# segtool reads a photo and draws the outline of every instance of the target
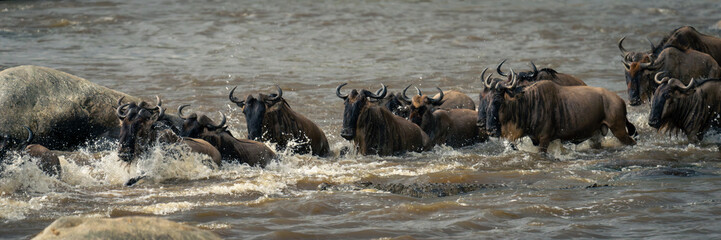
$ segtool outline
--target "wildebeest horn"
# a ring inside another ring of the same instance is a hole
[[[229,100],[234,103],[240,107],[243,107],[245,105],[244,100],[239,100],[235,97],[234,96],[234,90],[238,87],[236,86],[230,91],[229,96]]]
[[[504,59],[502,62],[501,61],[497,67],[497,73],[501,75],[502,76],[506,77],[507,75],[507,74],[501,71],[501,67],[507,60],[508,59]]]
[[[156,108],[160,108],[159,109],[158,119],[164,116],[165,109],[161,107],[159,106],[161,105],[157,105]]]
[[[516,86],[518,82],[517,79],[517,75],[513,70],[511,67],[510,72],[510,73],[512,77],[511,86],[510,84],[510,89],[514,89]]]
[[[484,86],[489,89],[492,89],[493,88],[492,84],[491,80],[492,82],[492,73],[488,75],[484,80]]]
[[[34,136],[33,133],[29,127],[25,126],[24,127],[28,132],[28,137],[25,141],[25,144],[29,144],[32,140]]]
[[[680,90],[684,91],[688,90],[692,88],[695,82],[695,80],[693,77],[686,86],[680,88]]]
[[[177,110],[178,114],[178,116],[182,119],[187,119],[187,117],[183,116],[183,113],[182,112],[184,108],[190,106],[190,104],[186,104],[179,106]]]
[[[415,90],[416,88],[417,94],[417,95],[421,96],[422,94],[421,90],[418,88],[414,86]]]
[[[347,85],[347,83],[343,83],[338,86],[337,86],[336,90],[336,94],[339,98],[346,99],[348,96],[348,94],[342,95],[340,92],[341,88],[346,85]]]
[[[656,47],[653,43],[648,37],[647,39],[651,46],[651,50],[653,51]]]
[[[413,101],[410,99],[412,98],[407,97],[406,93],[408,89],[412,84],[409,84],[409,85],[405,87],[402,93],[402,97],[404,101],[409,102]]]
[[[283,93],[281,88],[277,85],[276,84],[277,92],[276,96],[268,98],[267,100],[271,101],[275,101],[279,100],[282,96]]]
[[[622,62],[624,66],[627,71],[630,70],[630,65],[624,60],[622,60]]]
[[[483,81],[485,80],[485,74],[488,69],[487,66],[481,73],[480,80]]]
[[[533,74],[531,78],[534,78],[534,80],[537,76],[539,72],[536,66],[533,62],[534,61],[530,61],[530,63],[533,69]]]
[[[436,87],[439,92],[440,95],[439,96],[437,99],[433,98],[429,98],[429,100],[432,104],[436,105],[441,103],[444,97],[444,94],[442,90],[438,87]]]
[[[622,46],[623,41],[625,40],[626,36],[622,37],[618,42],[618,47],[623,54],[625,55],[629,52]]]
[[[387,86],[386,86],[382,83],[381,83],[383,91],[379,94],[375,94],[368,91],[366,95],[371,98],[380,99],[384,98],[387,93]]]
[[[654,78],[654,82],[658,84],[659,85],[661,85],[663,82],[663,80],[659,80],[659,77],[665,72],[661,71],[663,72],[659,72],[655,74]]]
[[[227,120],[225,115],[221,112],[219,111],[220,115],[221,113],[222,118],[221,122],[217,125],[213,125],[209,124],[210,127],[214,128],[218,129],[216,128],[221,128],[226,124],[226,120]]]
[[[116,114],[120,119],[124,119],[127,115],[127,113],[124,114],[121,112],[124,107],[131,105],[130,103],[125,103],[127,104],[124,104],[120,106],[118,106],[116,110]]]
[[[125,96],[121,96],[118,100],[117,102],[117,106],[123,105],[122,104],[122,100],[123,100]]]
[[[156,106],[152,108],[145,108],[148,110],[158,110],[162,109],[162,102],[161,98],[157,95],[156,96]]]

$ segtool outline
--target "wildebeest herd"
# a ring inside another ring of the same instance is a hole
[[[527,135],[540,152],[546,152],[552,140],[577,143],[590,140],[593,148],[601,148],[601,138],[610,132],[624,145],[635,145],[636,127],[628,120],[626,102],[616,94],[603,88],[587,86],[581,79],[549,68],[540,69],[531,61],[531,70],[525,72],[503,71],[504,59],[496,68],[497,78],[485,68],[480,76],[478,105],[467,95],[458,91],[444,91],[440,88],[435,96],[423,94],[418,87],[412,97],[407,96],[410,85],[395,93],[389,92],[385,85],[375,92],[366,89],[343,91],[344,83],[336,87],[335,94],[344,101],[343,121],[340,136],[352,142],[358,153],[364,155],[392,155],[412,151],[418,152],[427,151],[437,145],[445,145],[456,148],[486,141],[491,137],[503,138],[513,142]],[[262,142],[274,143],[275,149],[324,157],[332,155],[325,133],[309,119],[292,109],[290,104],[283,98],[283,90],[277,85],[276,93],[248,95],[242,100],[234,96],[236,87],[229,92],[228,100],[241,108],[247,124],[247,139],[236,138],[228,131],[226,116],[221,113],[221,120],[217,124],[207,116],[193,113],[187,115],[182,112],[191,105],[179,105],[177,116],[166,113],[159,96],[154,105],[146,102],[123,102],[123,98],[118,99],[116,113],[119,120],[119,128],[117,153],[120,160],[129,163],[142,156],[157,143],[185,145],[190,151],[207,155],[214,165],[220,165],[224,162],[236,162],[263,167],[276,157],[275,151]],[[624,36],[617,43],[622,54],[630,105],[636,106],[650,100],[649,125],[661,131],[680,132],[686,134],[690,143],[698,143],[707,131],[719,129],[721,109],[721,69],[718,64],[721,60],[721,39],[700,33],[692,27],[686,26],[674,30],[658,44],[651,44],[651,50],[644,52],[630,52],[623,47]],[[58,158],[51,150],[32,143],[32,131],[28,128],[28,140],[18,140],[5,135],[0,140],[0,153],[4,159],[6,151],[24,149],[46,173],[58,175],[60,171]]]

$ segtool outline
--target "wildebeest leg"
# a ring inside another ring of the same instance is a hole
[[[612,126],[611,129],[612,132],[615,137],[620,140],[623,144],[628,145],[635,145],[636,141],[632,138],[629,135],[627,131],[625,122],[622,123],[624,124],[617,124]]]
[[[542,137],[542,138],[539,139],[539,152],[543,153],[547,153],[547,150],[550,144],[550,139],[547,139]]]
[[[589,139],[590,143],[590,147],[594,149],[599,149],[602,147],[601,142],[602,144],[603,132],[601,131],[597,133],[593,135],[593,137]]]

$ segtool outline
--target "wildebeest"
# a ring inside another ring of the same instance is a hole
[[[531,71],[516,73],[511,68],[511,74],[509,75],[500,70],[506,60],[502,60],[498,65],[496,69],[497,73],[508,78],[507,81],[511,81],[511,76],[515,76],[518,82],[517,86],[527,86],[536,82],[544,80],[549,80],[561,86],[586,86],[585,82],[569,74],[559,73],[555,70],[550,68],[544,68],[539,71],[533,62],[529,62],[533,69]],[[491,90],[489,87],[484,87],[479,94],[479,103],[477,111],[478,115],[477,124],[482,131],[485,131],[486,115],[488,104],[492,100],[488,97]],[[488,68],[485,68],[482,72],[480,79],[484,82],[484,86],[494,86],[503,80],[499,78],[492,78],[493,73],[490,73],[486,78],[485,74]]]
[[[163,117],[165,110],[162,106],[162,100],[156,96],[157,102],[154,107],[148,107],[148,104],[144,101],[138,104],[134,102],[123,104],[117,107],[116,114],[120,121],[120,129],[118,155],[122,161],[129,163],[152,147],[154,142],[169,143],[179,143],[184,144],[189,147],[191,151],[208,155],[216,165],[220,166],[221,162],[221,155],[219,151],[209,143],[201,139],[178,137],[167,125],[157,120]],[[123,101],[121,97],[119,104]]]
[[[708,54],[717,62],[721,62],[721,38],[716,37],[700,33],[694,28],[690,26],[684,26],[674,30],[667,36],[662,39],[660,44],[654,47],[652,43],[653,56],[657,56],[662,51],[669,46],[674,46],[678,48],[686,48],[691,49]]]
[[[379,100],[371,99],[371,101],[378,102],[378,104],[387,108],[394,114],[404,118],[408,118],[410,114],[410,106],[412,99],[407,96],[406,93],[408,89],[411,85],[407,85],[401,93],[388,93],[385,98]],[[459,91],[453,90],[443,91],[444,97],[440,103],[439,108],[448,109],[466,109],[475,110],[475,104],[469,96]],[[383,89],[379,89],[376,93],[377,96]],[[416,88],[417,92],[422,96],[422,92]],[[440,93],[434,96],[433,98],[438,98]]]
[[[18,150],[22,149],[30,156],[37,159],[36,163],[41,170],[45,173],[52,176],[59,176],[61,169],[59,158],[52,151],[41,145],[37,144],[30,144],[33,139],[33,132],[26,126],[25,128],[28,132],[28,137],[25,141],[20,141],[10,136],[4,134],[0,136],[0,163],[1,163],[8,151],[12,149]]]
[[[675,78],[664,77],[662,81],[657,78],[662,74],[658,73],[654,80],[659,86],[654,93],[648,122],[651,127],[670,132],[678,132],[679,130],[686,134],[689,142],[696,143],[703,139],[704,133],[710,129],[719,129],[721,126],[721,100],[721,79],[691,80],[687,85]]]
[[[445,144],[452,147],[462,147],[486,140],[487,136],[476,127],[476,111],[467,109],[444,109],[439,107],[445,95],[441,89],[437,88],[439,92],[438,98],[431,98],[426,95],[417,95],[413,97],[410,107],[411,111],[409,119],[420,127],[429,137],[434,145],[438,145]]]
[[[442,91],[433,96],[433,99],[440,99],[436,106],[443,109],[464,109],[475,110],[476,106],[472,99],[468,96],[460,91],[452,90],[448,90],[446,91]],[[414,101],[406,96],[404,91],[403,95],[406,101],[410,102]],[[416,88],[417,95],[423,95],[420,89]]]
[[[178,109],[178,115],[185,120],[179,136],[203,139],[219,150],[223,160],[230,162],[237,161],[241,163],[246,163],[252,166],[256,166],[265,167],[271,160],[275,158],[275,153],[263,143],[247,139],[236,139],[227,129],[225,115],[221,113],[222,119],[220,123],[216,125],[205,115],[198,116],[195,112],[185,117],[182,112],[185,107],[190,105],[181,105]]]
[[[280,150],[290,146],[293,152],[301,154],[311,153],[318,156],[326,156],[330,154],[329,144],[323,131],[314,123],[303,115],[292,110],[289,105],[283,97],[282,89],[278,86],[276,86],[278,92],[270,95],[260,94],[257,98],[249,94],[243,102],[233,96],[234,91],[237,87],[232,89],[229,94],[230,101],[241,107],[246,119],[249,139],[257,141],[269,141],[275,143]],[[295,141],[298,144],[290,144]]]
[[[668,46],[659,53],[659,55],[650,62],[643,63],[639,62],[623,63],[626,71],[625,72],[630,104],[634,106],[640,105],[645,99],[650,99],[657,85],[653,80],[653,76],[659,72],[666,72],[668,76],[679,79],[686,83],[692,78],[716,78],[721,77],[721,69],[715,60],[708,54],[691,49],[680,48],[675,46]]]
[[[340,135],[347,140],[353,140],[355,146],[360,154],[365,155],[376,154],[384,156],[403,153],[409,151],[421,152],[429,149],[431,145],[429,137],[423,132],[421,128],[409,121],[398,116],[392,114],[389,110],[374,103],[370,102],[369,98],[378,99],[382,99],[387,94],[387,88],[383,84],[383,90],[378,95],[364,89],[358,91],[354,89],[348,94],[344,95],[340,93],[341,88],[348,83],[342,83],[336,89],[336,94],[339,98],[344,99],[344,104],[343,127]]]
[[[519,87],[515,75],[510,84],[503,82],[492,87],[491,100],[487,109],[486,126],[491,136],[502,137],[514,141],[524,136],[529,136],[535,146],[539,146],[540,152],[546,152],[550,142],[556,139],[572,142],[576,144],[605,132],[609,129],[623,144],[633,145],[637,142],[629,135],[635,135],[635,127],[626,118],[626,107],[624,102],[618,95],[602,88],[583,86],[561,86],[551,81],[541,81],[525,87]]]

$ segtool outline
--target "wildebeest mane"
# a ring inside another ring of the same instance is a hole
[[[269,129],[262,135],[267,136],[266,140],[275,139],[280,143],[286,143],[293,140],[295,138],[309,138],[305,136],[302,130],[301,122],[296,119],[293,111],[285,100],[281,98],[281,99],[267,110],[263,119],[263,124],[265,129]]]

